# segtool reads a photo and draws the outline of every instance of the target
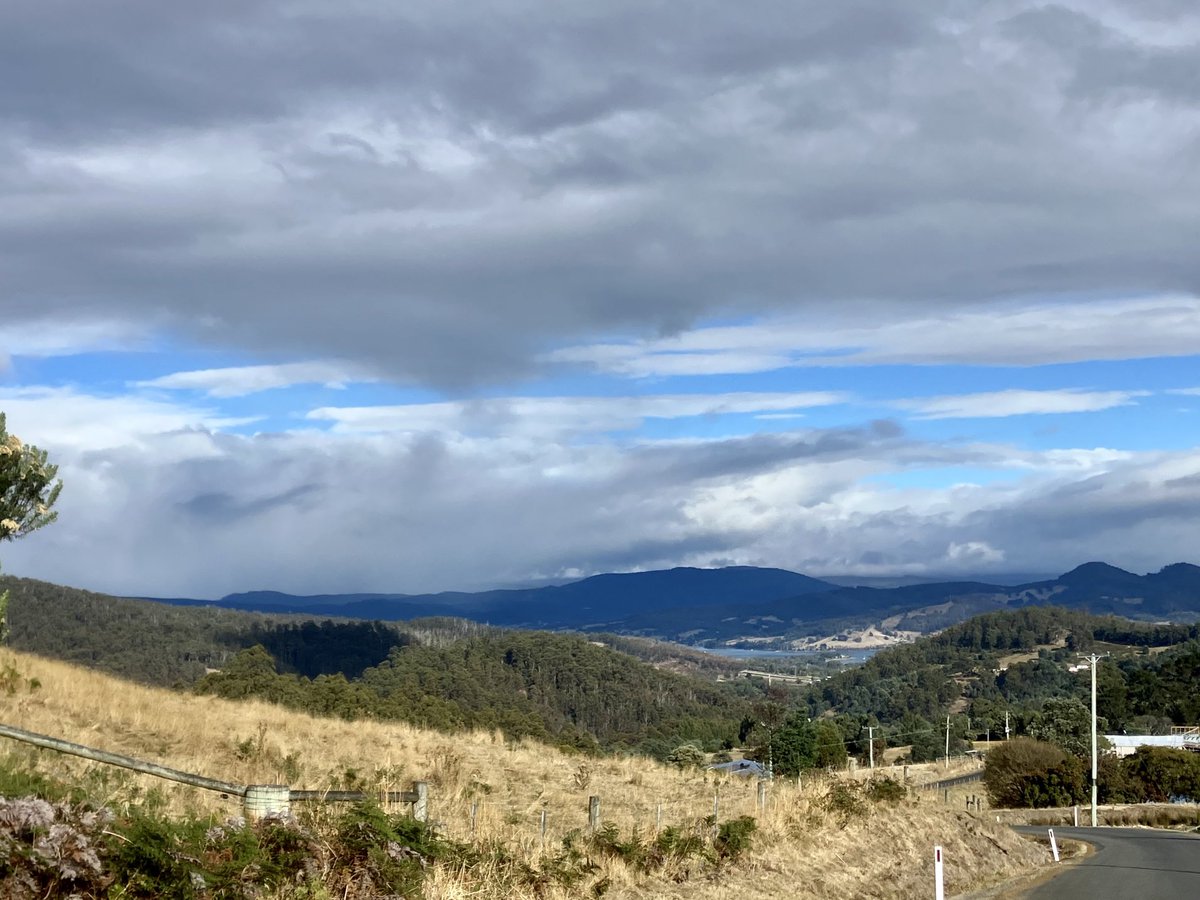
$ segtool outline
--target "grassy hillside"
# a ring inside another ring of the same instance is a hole
[[[586,759],[527,740],[512,741],[491,730],[448,735],[404,724],[317,718],[258,701],[237,702],[146,687],[29,654],[1,651],[0,670],[7,672],[2,719],[9,724],[238,783],[287,783],[296,788],[401,787],[418,778],[431,782],[431,813],[445,836],[477,850],[424,869],[424,894],[429,900],[592,897],[734,898],[817,897],[923,897],[931,893],[929,857],[934,842],[945,846],[949,892],[960,893],[1033,865],[1045,855],[990,821],[927,799],[911,798],[892,804],[865,799],[859,790],[809,778],[802,790],[790,783],[771,784],[766,811],[756,810],[755,784],[670,768],[641,758]],[[79,759],[7,745],[0,770],[67,779],[84,794],[118,811],[150,801],[173,814],[200,817],[199,833],[238,811],[235,801],[181,786],[97,768]],[[757,825],[750,848],[738,857],[686,856],[664,868],[646,872],[630,850],[636,842],[654,838],[659,807],[664,828],[709,840],[714,791],[720,790],[720,822],[752,815]],[[588,862],[578,880],[567,885],[556,874],[564,863],[563,841],[586,824],[587,796],[599,795],[609,838],[586,844]],[[341,896],[360,897],[345,872],[333,869],[314,873]],[[539,825],[542,810],[547,812],[548,836],[543,846]],[[321,806],[315,819],[336,814]],[[268,897],[299,896],[276,889]]]
[[[11,592],[12,646],[158,685],[189,686],[200,683],[206,691],[232,697],[257,696],[302,710],[351,718],[366,715],[448,729],[497,727],[512,736],[532,736],[581,749],[636,748],[662,757],[683,741],[697,740],[713,748],[733,742],[749,702],[758,689],[748,684],[717,686],[715,676],[738,665],[647,640],[612,636],[592,637],[498,629],[458,619],[427,619],[402,624],[276,616],[204,607],[183,607],[112,597],[29,580],[0,579]]]

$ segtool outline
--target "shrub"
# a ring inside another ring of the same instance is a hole
[[[875,802],[885,802],[895,804],[905,799],[908,794],[907,788],[901,783],[891,777],[883,777],[871,781],[865,790],[867,798]]]
[[[706,755],[700,747],[693,743],[685,743],[673,749],[667,757],[668,762],[680,768],[697,768],[703,766],[707,759]]]
[[[840,823],[843,828],[851,819],[856,818],[865,814],[866,808],[859,794],[859,786],[855,783],[835,782],[821,801],[822,808],[840,819]]]
[[[390,817],[374,802],[362,802],[349,809],[338,822],[332,848],[337,862],[351,871],[361,872],[377,886],[406,896],[419,894],[425,865],[433,860],[452,853],[465,854],[466,848],[440,840],[427,824],[408,817]]]
[[[750,849],[752,842],[752,836],[757,827],[755,819],[749,816],[742,816],[720,824],[714,845],[718,858],[724,860],[730,860],[735,859]]]
[[[103,845],[101,833],[111,819],[105,811],[82,810],[64,803],[54,804],[35,798],[13,799],[0,798],[0,889],[4,897],[19,900],[83,893],[101,893],[112,880],[104,874],[100,854]]]
[[[984,775],[984,781],[992,806],[1016,808],[1036,808],[1071,805],[1082,800],[1086,792],[1083,764],[1055,745],[1026,738],[1015,738],[1002,744],[988,754]]]

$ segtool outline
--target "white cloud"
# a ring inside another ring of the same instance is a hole
[[[1194,355],[1200,345],[1200,297],[1173,295],[1109,301],[1071,301],[1031,304],[1009,303],[942,311],[894,309],[882,305],[858,307],[842,313],[816,310],[803,317],[777,317],[746,325],[698,328],[672,337],[651,340],[577,345],[553,351],[545,357],[548,362],[589,365],[606,372],[633,377],[751,372],[810,366],[927,365],[1029,366],[1072,362]]]
[[[1099,411],[1133,404],[1137,398],[1149,395],[1144,391],[1026,390],[1010,389],[1000,391],[955,395],[950,395],[894,401],[895,406],[912,412],[920,419],[977,418],[996,418],[1023,415],[1063,414]]]
[[[248,424],[255,419],[224,417],[214,410],[164,402],[131,395],[106,397],[89,394],[68,388],[31,387],[27,388],[0,388],[0,406],[7,414],[9,430],[26,441],[56,453],[81,453],[125,447],[157,435],[194,429],[217,430]]]
[[[834,392],[746,393],[684,394],[606,397],[514,397],[392,406],[356,407],[325,407],[308,412],[309,420],[332,421],[337,432],[434,432],[485,435],[502,433],[510,436],[564,434],[638,429],[648,419],[676,419],[785,411],[791,416],[799,409],[846,403],[849,395]]]
[[[94,318],[74,320],[46,319],[0,323],[0,357],[59,357],[99,351],[124,351],[144,348],[151,342],[153,332],[148,326],[118,319]]]
[[[0,390],[13,432],[50,450],[66,484],[58,524],[5,551],[5,567],[22,574],[124,593],[214,595],[258,586],[290,590],[426,590],[481,587],[569,570],[585,572],[690,564],[761,563],[820,572],[918,572],[985,569],[1052,559],[1060,541],[1030,546],[1024,524],[1006,524],[1049,492],[1079,491],[1086,504],[1097,504],[1095,484],[1109,497],[1090,516],[1103,536],[1107,514],[1120,515],[1127,495],[1112,485],[1185,483],[1200,471],[1196,455],[1151,456],[1101,448],[1037,451],[1001,444],[938,444],[908,439],[893,422],[853,429],[798,429],[783,433],[649,440],[608,434],[659,419],[784,416],[853,398],[825,392],[688,394],[605,397],[527,397],[314,411],[334,428],[249,437],[223,432],[238,423],[205,406],[139,395],[112,397],[44,387]],[[950,466],[1001,469],[1022,474],[991,483],[922,489],[891,487],[881,475]],[[1179,542],[1167,540],[1139,551],[1144,559],[1173,550]],[[1070,498],[1045,514],[1061,519],[1076,501]],[[1139,513],[1152,529],[1157,511]]]
[[[965,542],[952,542],[947,549],[945,560],[952,569],[960,569],[966,566],[976,566],[984,568],[988,568],[1004,562],[1006,557],[1004,551],[994,548],[984,541],[967,541]]]
[[[217,368],[179,372],[135,383],[134,387],[203,391],[210,397],[223,398],[239,397],[267,390],[301,384],[316,383],[332,388],[342,388],[349,383],[376,380],[360,366],[344,362],[309,361],[283,364]]]
[[[14,410],[13,431],[49,447],[65,482],[59,523],[4,550],[6,571],[97,589],[139,594],[215,594],[260,587],[304,592],[354,590],[412,591],[483,587],[561,571],[591,572],[676,565],[761,564],[821,573],[968,573],[1011,566],[1054,569],[1097,557],[1144,569],[1193,555],[1188,522],[1200,500],[1200,451],[1155,454],[1067,448],[1042,453],[998,444],[942,445],[911,440],[893,429],[878,427],[626,445],[604,438],[574,443],[506,430],[495,436],[426,431],[311,431],[250,437],[211,430],[204,410],[132,399],[57,397],[44,393],[0,396],[0,405]],[[895,489],[875,476],[946,465],[1017,470],[1025,475],[982,485]],[[610,418],[592,411],[587,420],[606,428]],[[658,411],[682,410],[673,399]],[[56,412],[39,415],[51,399]]]

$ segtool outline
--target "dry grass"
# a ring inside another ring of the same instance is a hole
[[[607,897],[719,898],[814,897],[919,897],[931,893],[933,843],[944,845],[949,892],[967,891],[1027,869],[1041,859],[1035,848],[994,823],[945,806],[918,790],[898,806],[869,804],[866,814],[841,822],[824,809],[829,780],[806,777],[802,788],[779,779],[769,787],[765,811],[757,810],[756,783],[698,771],[682,772],[639,758],[590,758],[568,755],[529,741],[511,742],[498,733],[441,734],[402,724],[319,719],[256,701],[233,702],[148,688],[31,655],[1,651],[0,667],[9,663],[42,686],[0,698],[5,723],[236,783],[288,783],[294,788],[323,789],[357,781],[370,788],[401,789],[417,778],[430,782],[430,814],[449,838],[500,842],[533,865],[559,848],[566,832],[586,827],[588,795],[601,797],[603,820],[651,836],[658,823],[691,827],[713,813],[716,797],[721,820],[753,814],[759,825],[752,851],[736,865],[719,870],[698,862],[650,879],[616,860],[605,861],[596,877],[608,879]],[[176,812],[236,814],[238,801],[136,775],[112,790],[159,789]],[[431,900],[520,896],[488,889],[486,873],[441,868],[430,872],[426,893]],[[36,767],[49,774],[77,776],[93,764],[47,751],[36,751]],[[569,896],[557,887],[537,894],[546,900]],[[539,827],[543,808],[547,812],[548,830],[544,843]]]

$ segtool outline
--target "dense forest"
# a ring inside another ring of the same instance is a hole
[[[161,685],[191,685],[209,669],[223,667],[238,651],[260,644],[270,652],[282,670],[311,676],[341,672],[351,676],[386,659],[393,646],[411,643],[415,634],[428,644],[496,630],[457,618],[436,617],[403,622],[369,622],[303,614],[267,614],[199,605],[179,606],[160,602],[116,597],[34,580],[0,575],[0,591],[11,591],[11,644],[16,648],[85,665],[145,683]],[[664,641],[620,635],[595,634],[590,637],[634,658],[674,671],[695,673],[711,679],[736,672],[742,664]]]
[[[512,736],[529,736],[581,750],[628,749],[664,756],[681,743],[691,740],[713,749],[732,746],[748,704],[732,688],[662,671],[574,635],[498,630],[436,646],[412,642],[395,646],[382,662],[357,676],[280,674],[270,654],[261,646],[238,653],[222,671],[204,676],[195,689],[228,697],[256,696],[317,714],[404,720],[439,729],[497,728]]]

